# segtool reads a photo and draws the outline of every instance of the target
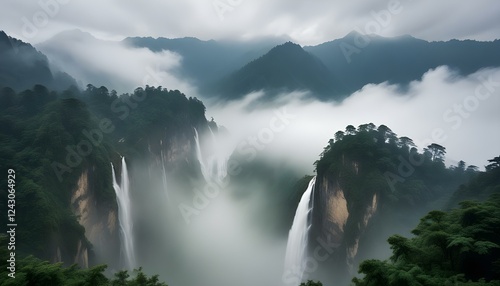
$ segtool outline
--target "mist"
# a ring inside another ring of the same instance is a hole
[[[241,100],[222,105],[208,100],[207,117],[213,116],[219,125],[227,129],[227,133],[221,133],[214,142],[209,134],[201,134],[200,139],[204,152],[217,145],[227,160],[229,150],[234,150],[232,157],[244,164],[259,164],[264,157],[267,168],[279,169],[293,181],[295,177],[313,173],[313,164],[333,134],[350,124],[357,126],[364,123],[385,124],[400,136],[409,136],[421,148],[434,141],[447,147],[447,164],[456,164],[459,159],[481,167],[486,164],[486,160],[498,155],[494,146],[499,146],[500,134],[492,132],[485,132],[485,128],[499,123],[496,107],[500,105],[500,99],[496,84],[500,78],[500,69],[485,69],[466,77],[460,76],[445,66],[426,72],[421,80],[410,83],[407,87],[388,84],[368,85],[342,102],[323,102],[312,100],[307,92],[284,93],[271,101],[262,101],[267,94],[263,91],[250,94]],[[146,183],[142,179],[141,189],[149,189],[151,193],[147,196],[135,189],[136,203],[143,238],[139,240],[140,249],[139,262],[150,273],[159,273],[164,280],[179,284],[202,285],[281,285],[286,247],[286,234],[278,236],[270,232],[265,221],[279,215],[282,210],[278,207],[267,207],[273,196],[268,179],[273,176],[268,172],[266,178],[252,177],[252,185],[237,175],[229,174],[227,181],[188,222],[182,215],[180,209],[181,202],[191,206],[199,188],[187,188],[175,183],[175,178],[169,176],[167,189],[162,187],[161,176],[154,176]],[[391,234],[400,233],[405,235],[424,213],[425,209],[385,225],[384,229],[370,235],[365,244],[363,258],[386,258],[391,253],[385,240]],[[145,172],[136,161],[134,178],[141,178]],[[235,191],[245,187],[251,190],[244,196],[234,196]],[[454,112],[455,106],[463,104],[466,113]],[[477,99],[477,107],[471,108],[472,97]],[[167,203],[165,192],[175,199]],[[217,154],[204,153],[205,160]],[[493,90],[488,97],[484,96],[489,87]],[[250,172],[244,166],[240,173]]]
[[[196,90],[188,81],[180,78],[176,74],[176,70],[182,63],[182,57],[176,53],[168,51],[154,52],[146,48],[139,48],[131,47],[120,41],[99,40],[90,34],[77,30],[72,30],[61,33],[50,39],[35,46],[50,58],[50,63],[55,69],[64,71],[78,79],[80,87],[84,89],[87,84],[98,86],[105,86],[116,90],[119,94],[132,92],[135,88],[146,85],[155,86],[161,86],[173,90],[177,89],[187,94],[195,94]]]
[[[187,95],[200,97],[207,107],[206,118],[214,118],[224,132],[218,135],[215,145],[208,133],[199,136],[205,152],[216,145],[226,160],[230,156],[242,166],[243,176],[265,164],[265,172],[250,175],[250,180],[229,173],[229,181],[188,223],[179,209],[182,202],[192,206],[192,199],[197,190],[175,182],[173,175],[168,180],[167,188],[163,187],[161,175],[149,176],[146,171],[148,162],[134,162],[131,174],[141,184],[131,188],[135,204],[135,231],[138,237],[138,263],[150,274],[159,274],[161,279],[173,285],[281,285],[287,241],[286,231],[280,236],[270,231],[268,222],[281,214],[274,185],[286,190],[280,180],[285,177],[292,184],[301,176],[314,174],[314,163],[336,131],[345,129],[347,125],[356,126],[371,122],[378,126],[384,123],[398,135],[412,138],[421,150],[431,143],[437,143],[447,147],[446,164],[455,166],[459,160],[483,168],[487,160],[499,155],[500,134],[487,129],[499,125],[498,107],[500,103],[500,69],[484,69],[468,76],[462,76],[445,66],[430,70],[419,80],[404,86],[387,83],[367,85],[341,102],[315,100],[309,91],[287,92],[271,98],[265,91],[256,91],[239,100],[229,101],[223,104],[203,95],[203,91],[175,73],[183,61],[178,54],[166,51],[154,53],[147,49],[129,47],[120,42],[104,41],[79,34],[79,41],[56,38],[38,46],[53,59],[52,64],[82,80],[82,87],[87,83],[116,89],[119,93],[128,92],[146,84],[179,90]],[[408,228],[416,223],[421,213],[406,217],[405,221],[387,225],[386,229],[370,236],[366,258],[386,258],[390,253],[385,240],[389,235],[397,232],[407,234]],[[245,196],[234,196],[244,188]],[[283,225],[285,230],[292,225]],[[207,161],[211,154],[205,154]],[[245,164],[254,165],[250,169]]]
[[[225,126],[236,139],[242,151],[248,146],[249,138],[262,136],[266,139],[260,143],[263,152],[274,158],[284,157],[296,168],[304,173],[311,174],[313,170],[313,164],[336,131],[345,129],[346,125],[358,125],[371,122],[378,126],[384,124],[393,130],[399,137],[404,136],[411,137],[421,150],[431,143],[437,143],[446,147],[446,163],[453,166],[462,159],[468,164],[483,168],[488,159],[498,156],[500,143],[500,134],[487,129],[499,124],[498,107],[500,103],[500,69],[484,69],[465,77],[444,66],[426,72],[421,80],[412,82],[407,86],[392,85],[388,83],[367,85],[341,102],[322,102],[311,99],[307,92],[296,92],[283,94],[269,101],[264,91],[257,92],[247,95],[243,100],[235,101],[225,104],[211,103],[208,99],[207,117],[213,116],[219,124]],[[270,121],[285,110],[289,117],[289,124],[285,124],[283,129],[268,135]]]
[[[265,231],[260,222],[256,222],[256,214],[272,217],[278,214],[278,208],[271,208],[266,210],[262,207],[265,199],[261,195],[267,190],[261,189],[253,189],[255,195],[235,199],[234,190],[238,188],[239,180],[234,177],[229,177],[224,180],[224,184],[220,183],[214,195],[200,200],[199,192],[203,192],[207,183],[203,181],[185,182],[169,172],[167,187],[163,186],[160,170],[147,170],[148,160],[134,161],[130,176],[135,179],[131,190],[134,202],[133,211],[135,219],[134,230],[138,238],[136,243],[138,255],[138,264],[144,267],[146,273],[159,274],[161,279],[173,285],[280,285],[287,242],[286,236],[279,237]],[[182,207],[196,209],[196,213],[186,217],[181,210]],[[212,139],[208,136],[200,136],[201,144],[210,145]]]

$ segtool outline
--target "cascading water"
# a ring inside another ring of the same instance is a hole
[[[163,189],[165,193],[167,200],[168,203],[170,203],[170,199],[167,186],[167,174],[165,166],[165,159],[163,151],[163,142],[161,139],[160,143],[161,149],[160,154],[161,158],[162,170],[162,179]]]
[[[204,163],[204,160],[202,154],[200,145],[199,136],[196,128],[193,128],[195,132],[195,137],[194,137],[196,145],[196,150],[197,158],[200,164],[202,174],[206,182],[207,180],[207,183],[210,179],[210,175]]]
[[[208,127],[211,135],[214,150],[215,154],[210,157],[209,166],[209,174],[217,180],[222,181],[227,175],[227,164],[228,158],[223,153],[221,149],[220,151],[220,146],[217,141],[216,137],[209,125]]]
[[[112,168],[113,185],[116,195],[118,206],[119,223],[121,232],[121,248],[122,254],[125,259],[125,265],[127,269],[132,270],[136,265],[133,237],[132,226],[131,205],[129,191],[129,180],[127,167],[125,157],[122,157],[122,169],[120,186],[117,182],[113,164],[111,164]]]
[[[193,128],[195,132],[196,154],[198,160],[200,164],[202,174],[206,182],[210,182],[221,181],[227,176],[227,163],[229,156],[226,156],[227,150],[221,150],[215,136],[210,127],[209,128],[211,134],[213,143],[212,154],[208,158],[207,163],[205,163],[205,159],[203,157],[200,145],[200,141],[198,133],[196,128]]]
[[[309,215],[313,208],[312,203],[310,208],[310,203],[316,179],[316,176],[310,180],[308,187],[302,196],[296,211],[291,229],[290,228],[286,252],[284,273],[283,276],[285,282],[290,281],[295,281],[292,283],[301,282],[304,274],[306,258],[307,258],[308,237],[308,233],[312,223]]]

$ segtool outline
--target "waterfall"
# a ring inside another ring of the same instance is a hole
[[[227,175],[227,163],[228,159],[225,155],[223,150],[221,150],[220,145],[217,141],[216,137],[209,125],[208,127],[211,135],[213,146],[214,151],[214,155],[209,158],[209,174],[217,180],[222,181]]]
[[[286,251],[284,276],[290,277],[292,276],[301,282],[304,274],[306,260],[307,256],[308,238],[308,233],[312,223],[309,217],[309,215],[313,207],[310,201],[313,195],[313,191],[315,184],[316,176],[311,179],[306,190],[303,194],[296,210],[292,226],[289,233]]]
[[[163,151],[163,147],[160,152],[162,168],[162,180],[163,188],[165,195],[167,199],[167,203],[170,203],[170,199],[167,186],[167,174],[165,166],[165,160]],[[161,140],[161,144],[162,146],[162,142]]]
[[[195,133],[195,137],[194,137],[196,145],[196,150],[197,158],[200,164],[201,170],[203,176],[207,182],[210,180],[210,175],[204,163],[204,161],[201,150],[199,138],[198,133],[196,128],[194,128]]]
[[[131,206],[129,190],[129,180],[125,157],[122,157],[122,169],[120,186],[117,182],[113,164],[111,164],[112,168],[113,187],[115,191],[118,207],[118,216],[121,234],[121,252],[125,259],[125,265],[130,271],[136,266],[135,255],[133,238],[132,225]]]

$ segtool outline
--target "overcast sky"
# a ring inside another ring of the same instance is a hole
[[[0,6],[0,27],[10,35],[32,43],[38,43],[63,30],[79,28],[101,38],[112,39],[121,39],[128,36],[178,37],[193,36],[205,40],[211,39],[232,38],[248,39],[260,36],[288,36],[294,41],[303,45],[317,44],[342,37],[352,30],[357,30],[364,33],[376,32],[385,36],[393,36],[408,34],[428,40],[468,39],[489,40],[500,38],[500,0],[483,0],[467,1],[445,0],[436,1],[426,0],[382,0],[360,1],[328,0],[309,1],[303,0],[192,0],[172,1],[148,0],[144,1],[128,0],[41,0],[37,1],[19,0],[2,0]]]

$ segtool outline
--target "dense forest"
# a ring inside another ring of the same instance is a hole
[[[350,278],[345,275],[350,269],[360,263],[360,271],[368,275],[364,283],[358,285],[446,285],[439,283],[459,278],[451,276],[464,274],[462,281],[483,279],[492,280],[498,273],[496,266],[498,241],[488,236],[480,237],[472,230],[464,230],[463,234],[470,245],[466,251],[472,251],[474,242],[479,242],[477,250],[494,260],[482,266],[482,272],[470,267],[482,259],[464,255],[460,252],[452,255],[446,252],[446,259],[463,259],[452,266],[454,272],[442,272],[438,275],[445,280],[436,280],[435,284],[428,284],[423,277],[420,284],[399,284],[390,280],[375,280],[371,278],[379,272],[369,267],[371,262],[361,262],[376,254],[376,249],[393,233],[408,233],[423,215],[422,221],[426,221],[430,214],[440,213],[460,204],[463,212],[471,211],[468,207],[484,206],[482,204],[461,202],[466,199],[485,200],[493,194],[498,194],[500,179],[498,157],[490,160],[485,172],[479,172],[477,166],[469,165],[462,161],[455,166],[445,166],[446,147],[434,143],[426,146],[421,153],[411,139],[405,136],[398,137],[390,128],[384,125],[377,126],[370,123],[355,127],[349,124],[344,131],[336,132],[315,163],[317,173],[316,190],[313,204],[318,210],[313,213],[312,233],[310,239],[321,237],[325,240],[331,236],[324,234],[326,228],[331,233],[339,245],[325,264],[322,276],[331,277],[329,273],[334,272],[336,277]],[[324,191],[327,185],[330,190],[341,191],[346,203],[346,217],[345,226],[338,225],[339,213],[331,210],[328,204],[322,202],[337,201],[336,206],[340,208],[338,196],[325,195]],[[445,248],[453,246],[452,239],[458,238],[457,225],[461,220],[455,221],[459,211],[450,211],[450,228],[446,237],[442,238]],[[485,227],[491,236],[499,226],[494,201],[488,204],[490,210],[480,210],[492,218]],[[422,265],[430,265],[430,261],[439,260],[443,256],[433,257],[434,252],[411,253],[417,260],[420,255],[428,256]],[[310,178],[305,176],[296,187],[304,192]],[[423,242],[417,237],[412,249],[423,249],[419,243],[428,243],[427,236]],[[394,250],[394,244],[403,236],[397,235],[388,240]],[[321,243],[312,242],[311,250],[320,247]],[[470,226],[478,227],[478,221],[470,222]],[[431,229],[443,231],[444,225]],[[425,273],[430,268],[423,268],[421,273]],[[412,234],[420,235],[417,229]],[[421,223],[418,228],[422,228],[426,225]],[[298,195],[293,198],[298,203]],[[396,275],[391,272],[387,277]],[[435,244],[427,246],[432,249]]]
[[[490,164],[486,166],[486,170],[459,188],[450,199],[454,205],[457,200],[490,197],[484,202],[468,200],[461,201],[458,208],[454,208],[448,211],[432,211],[422,218],[419,224],[412,232],[415,237],[408,238],[398,235],[391,236],[388,240],[394,255],[388,261],[368,260],[360,265],[359,272],[367,275],[362,279],[354,279],[355,285],[458,285],[498,285],[500,277],[499,258],[500,243],[498,235],[500,228],[500,199],[498,192],[500,185],[500,172],[499,157],[489,160]]]
[[[105,275],[106,265],[97,265],[87,269],[81,269],[76,264],[65,268],[61,263],[52,264],[46,261],[41,260],[33,256],[29,256],[17,261],[17,269],[15,279],[7,279],[3,281],[1,285],[9,286],[22,285],[60,285],[109,286],[166,286],[167,284],[160,282],[157,275],[149,277],[143,273],[141,268],[134,270],[131,274],[125,270],[116,272],[113,278],[109,278]],[[2,258],[0,273],[3,279],[7,277],[8,263]],[[0,257],[7,257],[8,255],[6,248],[1,248]],[[6,244],[7,238],[3,234],[0,238],[0,243]]]
[[[72,211],[69,190],[74,189],[80,173],[87,168],[100,168],[100,172],[94,174],[95,194],[100,204],[107,205],[116,204],[110,178],[109,162],[117,162],[122,154],[139,157],[147,154],[148,142],[160,140],[164,134],[192,133],[191,126],[206,126],[204,103],[194,98],[188,98],[182,93],[158,87],[137,88],[132,94],[118,95],[104,87],[87,86],[87,90],[70,89],[63,92],[50,91],[45,86],[37,85],[32,89],[19,92],[4,87],[0,92],[1,111],[0,124],[2,168],[7,169],[16,166],[16,173],[23,174],[16,187],[22,191],[17,194],[19,216],[18,247],[17,279],[6,285],[162,285],[157,276],[147,277],[140,268],[131,274],[125,271],[116,272],[114,278],[107,278],[104,265],[95,265],[91,257],[90,269],[80,269],[75,265],[52,264],[43,261],[51,259],[49,246],[56,240],[62,247],[62,257],[73,253],[77,241],[83,241],[92,249],[91,243],[86,240],[85,232]],[[353,279],[354,285],[448,285],[445,283],[469,283],[466,285],[497,285],[499,277],[499,230],[500,200],[497,194],[500,188],[500,157],[492,158],[483,173],[475,166],[468,166],[462,160],[457,166],[445,167],[446,148],[436,143],[427,146],[421,154],[411,139],[405,136],[399,137],[386,126],[369,123],[355,127],[349,124],[344,131],[336,132],[315,163],[317,176],[334,175],[344,187],[351,219],[347,221],[345,244],[359,229],[356,218],[363,215],[361,206],[376,193],[380,195],[381,213],[377,219],[379,222],[408,210],[440,208],[449,211],[434,210],[423,217],[419,225],[412,232],[415,236],[409,239],[397,234],[388,238],[393,254],[388,261],[368,260],[360,264],[359,272],[366,276]],[[291,206],[296,204],[300,194],[310,177],[306,177],[293,186],[294,190],[287,194]],[[95,143],[87,146],[93,150],[87,156],[78,151],[84,141]],[[302,285],[321,285],[319,282],[310,281]],[[6,208],[6,201],[0,201],[0,207]],[[3,259],[2,273],[6,271],[6,263]],[[469,199],[487,200],[480,203]],[[67,157],[72,151],[76,158]],[[1,183],[7,185],[5,177]]]
[[[439,211],[432,211],[422,218],[419,224],[412,232],[414,237],[408,238],[398,235],[391,236],[388,240],[393,253],[389,260],[384,261],[376,260],[366,260],[359,266],[359,272],[365,275],[362,279],[358,278],[353,279],[354,285],[437,285],[500,285],[500,256],[500,240],[498,234],[500,230],[500,196],[496,193],[485,202],[471,201],[464,201],[460,203],[460,208],[451,210],[447,212]]]
[[[192,126],[202,126],[207,124],[204,104],[194,98],[188,98],[180,92],[159,87],[138,88],[131,94],[118,95],[113,91],[109,92],[105,87],[96,88],[90,84],[84,92],[74,88],[61,92],[51,91],[41,85],[36,85],[31,89],[18,92],[6,87],[0,90],[0,154],[2,158],[0,165],[2,170],[15,169],[18,179],[16,183],[16,221],[19,226],[16,233],[16,255],[20,258],[32,255],[44,260],[62,260],[69,266],[81,248],[89,249],[89,265],[94,265],[96,261],[91,244],[87,239],[84,227],[80,225],[74,211],[76,207],[72,197],[80,176],[86,169],[91,171],[91,189],[98,209],[116,209],[115,194],[112,187],[110,161],[119,166],[120,156],[138,157],[148,152],[148,139],[172,134],[193,133]],[[105,268],[100,267],[78,272],[74,267],[65,270],[59,265],[51,266],[34,259],[28,259],[21,262],[28,269],[52,270],[55,280],[74,275],[95,279]],[[0,209],[7,209],[7,200],[0,200]],[[7,189],[1,189],[1,195],[7,198]],[[7,186],[7,177],[2,177],[1,183]],[[31,272],[27,270],[25,279],[30,279]],[[7,211],[1,215],[7,222]],[[6,225],[1,225],[2,232],[6,232]],[[56,252],[59,258],[53,257]]]
[[[0,200],[0,210],[16,209],[15,279],[8,279],[11,253],[4,246],[0,247],[0,285],[168,285],[160,279],[183,279],[191,265],[188,248],[206,238],[201,231],[193,242],[177,206],[210,201],[199,195],[214,185],[216,175],[227,175],[228,161],[241,163],[237,167],[246,170],[228,178],[223,188],[237,207],[249,201],[258,202],[250,207],[251,225],[238,221],[236,226],[270,234],[271,239],[286,242],[303,194],[314,177],[307,220],[307,252],[313,253],[328,240],[328,258],[292,285],[302,286],[343,285],[500,285],[500,156],[490,159],[484,169],[459,160],[456,165],[446,166],[446,147],[436,143],[418,147],[410,137],[397,135],[386,125],[364,124],[334,133],[314,164],[316,176],[305,175],[265,152],[255,152],[250,161],[237,150],[223,159],[206,154],[217,149],[219,136],[229,132],[206,119],[204,103],[177,90],[151,86],[139,87],[127,94],[89,84],[81,90],[72,77],[53,68],[48,58],[34,47],[0,32],[0,170],[14,170],[16,175],[15,186],[7,176],[0,177],[0,185],[16,189],[15,200]],[[239,99],[254,91],[265,90],[267,101],[284,92],[302,91],[322,100],[340,100],[369,83],[390,82],[404,85],[419,78],[428,70],[445,64],[457,71],[457,75],[468,75],[480,69],[498,65],[498,40],[491,42],[460,41],[428,42],[407,36],[391,39],[352,33],[344,38],[312,47],[304,47],[290,42],[280,45],[267,41],[244,44],[198,40],[194,38],[175,39],[127,38],[122,43],[159,53],[167,50],[182,54],[184,63],[175,73],[195,80],[207,94],[224,101]],[[129,164],[130,181],[136,214],[135,249],[143,255],[141,263],[125,270],[117,212],[121,211],[114,182]],[[342,47],[355,44],[362,36],[372,43],[361,55],[351,58],[342,53]],[[228,211],[215,219],[224,226],[227,216],[236,214]],[[0,187],[0,197],[9,198],[9,190]],[[9,245],[8,236],[0,235],[0,245]],[[217,231],[229,232],[224,228],[208,231],[218,240]],[[420,54],[423,61],[415,62],[410,54]],[[8,225],[1,224],[0,233],[9,233]],[[200,282],[193,276],[185,279],[195,285]],[[2,220],[9,221],[8,212],[2,212]],[[201,138],[210,139],[210,144],[200,144]],[[208,164],[215,167],[207,176]],[[464,60],[463,52],[473,55]],[[197,214],[203,209],[189,208]],[[209,252],[210,261],[216,258]],[[242,261],[251,258],[235,257]]]

